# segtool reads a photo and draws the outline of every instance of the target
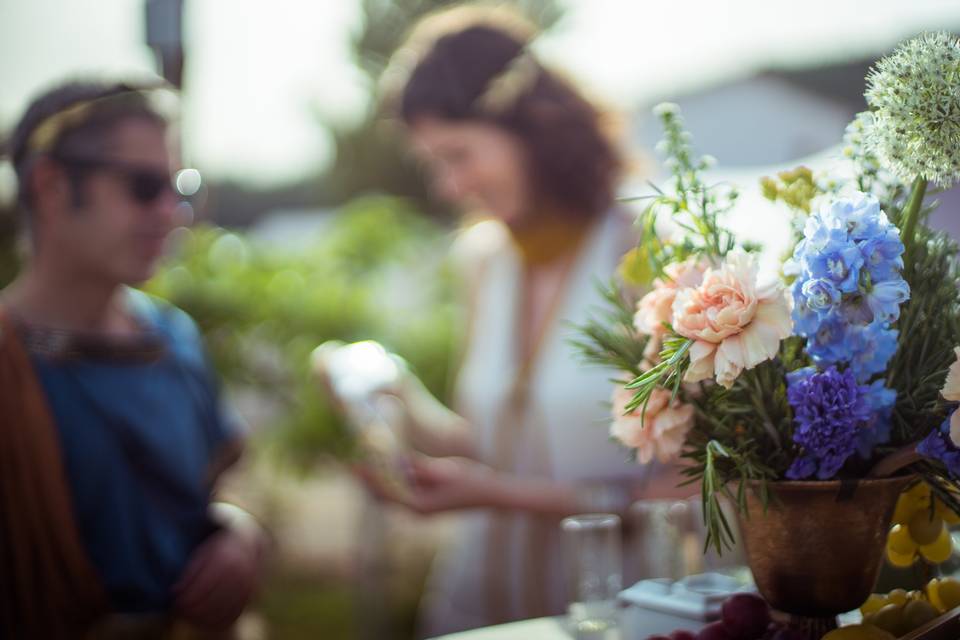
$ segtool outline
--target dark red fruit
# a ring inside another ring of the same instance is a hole
[[[669,636],[670,640],[696,640],[696,634],[690,631],[684,630],[678,630],[673,632]]]
[[[721,621],[715,621],[699,631],[696,640],[742,640],[732,631]]]
[[[740,593],[732,596],[725,601],[721,608],[721,618],[727,628],[731,631],[731,635],[739,640],[756,640],[765,632],[770,622],[769,608],[766,602],[759,595],[747,593]]]
[[[671,640],[668,636],[660,635],[651,635],[653,636],[649,636],[646,640]]]

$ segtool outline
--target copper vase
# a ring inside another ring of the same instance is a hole
[[[887,534],[898,496],[913,477],[904,476],[884,479],[866,479],[847,484],[840,481],[793,481],[771,482],[768,486],[773,497],[766,512],[752,490],[747,491],[748,514],[740,514],[738,518],[747,560],[760,593],[774,609],[792,615],[797,627],[807,630],[810,638],[819,638],[821,633],[835,627],[837,614],[858,608],[871,593],[883,560]]]

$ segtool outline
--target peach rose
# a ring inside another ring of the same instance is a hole
[[[613,420],[609,434],[624,445],[636,450],[638,462],[646,464],[655,458],[661,462],[668,462],[678,457],[682,450],[685,439],[693,424],[694,409],[692,405],[683,403],[677,400],[670,404],[671,391],[663,388],[656,388],[651,395],[643,418],[641,414],[642,406],[625,414],[625,408],[635,393],[618,384],[614,390],[612,398],[613,410]]]
[[[670,323],[672,316],[672,307],[677,291],[676,287],[661,285],[657,279],[652,290],[642,297],[637,306],[637,311],[634,317],[634,324],[638,331],[644,334],[656,336],[665,332],[664,322]]]
[[[661,336],[665,331],[663,323],[672,323],[672,308],[676,294],[679,289],[698,286],[701,282],[707,267],[706,263],[693,258],[689,258],[682,262],[669,264],[664,270],[667,278],[654,280],[654,288],[638,302],[637,311],[634,317],[634,323],[639,332],[653,336]]]
[[[757,284],[758,269],[755,257],[741,252],[728,254],[724,265],[706,272],[699,287],[678,290],[673,306],[673,328],[680,335],[694,341],[689,352],[691,363],[684,380],[694,382],[713,377],[724,387],[729,388],[744,369],[749,369],[777,354],[781,340],[789,336],[792,330],[789,303],[781,286],[777,283],[762,287]]]

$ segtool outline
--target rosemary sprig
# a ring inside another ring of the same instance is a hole
[[[623,291],[613,282],[606,285],[597,284],[603,298],[603,306],[597,309],[584,325],[574,326],[578,337],[570,340],[570,344],[575,348],[583,361],[639,376],[641,372],[640,366],[649,337],[640,334],[633,325],[634,305]]]
[[[626,405],[626,411],[632,411],[641,405],[645,408],[655,388],[663,387],[672,389],[672,397],[676,399],[680,384],[690,364],[689,350],[693,344],[692,340],[671,333],[664,338],[659,358],[660,362],[648,370],[642,373],[625,386],[626,389],[635,390],[635,394],[631,401]]]

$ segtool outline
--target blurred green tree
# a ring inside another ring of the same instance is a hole
[[[413,370],[437,396],[444,397],[458,328],[451,280],[446,269],[447,233],[416,210],[409,202],[391,197],[358,198],[324,220],[313,236],[275,244],[219,228],[201,227],[182,231],[175,256],[150,283],[147,289],[184,309],[196,319],[206,338],[211,357],[238,404],[261,423],[264,446],[307,468],[327,455],[341,457],[350,453],[351,438],[342,421],[333,413],[309,372],[310,352],[323,341],[375,339],[407,359]]]

